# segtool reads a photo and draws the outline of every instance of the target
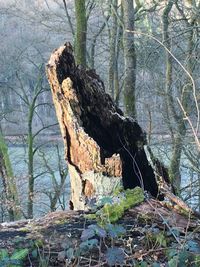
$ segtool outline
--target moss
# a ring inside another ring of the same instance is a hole
[[[139,187],[137,187],[133,189],[128,189],[125,191],[124,192],[125,198],[122,199],[119,203],[111,204],[105,204],[103,208],[98,212],[97,213],[97,218],[98,222],[102,225],[103,224],[110,223],[114,223],[123,217],[125,211],[138,204],[144,201],[144,197],[143,190]]]
[[[138,222],[147,224],[152,222],[152,216],[151,216],[147,214],[138,214],[138,218],[137,216],[138,220]]]
[[[188,210],[188,211],[184,209],[178,205],[175,205],[173,208],[180,214],[188,218],[188,217],[195,218],[194,214],[190,213],[192,212]]]
[[[122,192],[124,191],[123,186],[119,185],[121,186],[118,186],[114,189],[113,194],[113,196],[117,196]]]
[[[58,225],[62,225],[68,222],[69,221],[65,218],[60,218],[59,220],[59,218],[55,220],[54,223],[54,224]]]
[[[109,204],[105,204],[101,211],[101,215],[100,217],[102,222],[108,223],[106,222],[113,223],[119,220],[123,215],[125,210],[124,211],[124,206],[120,204],[112,204],[114,205]]]
[[[86,8],[85,4],[85,0],[75,0],[75,7],[76,25],[75,46],[75,50],[76,64],[80,64],[84,66],[86,66],[86,43],[87,27]]]
[[[2,153],[6,169],[8,177],[13,177],[13,171],[11,165],[10,159],[8,153],[8,149],[4,139],[1,133],[0,134],[0,152]]]
[[[144,201],[144,195],[143,191],[140,187],[136,187],[133,189],[127,189],[125,192],[125,200],[122,201],[122,203],[124,206],[125,210],[129,209],[134,206]]]
[[[4,190],[6,190],[6,197],[12,204],[10,208],[9,207],[9,212],[10,220],[19,219],[21,218],[19,209],[17,208],[19,205],[18,193],[15,180],[15,176],[14,176],[12,167],[8,151],[8,147],[3,136],[1,132],[0,133],[0,153],[3,160],[2,164],[3,164],[4,167],[6,172],[5,177],[3,177],[5,180],[5,186]]]
[[[90,214],[85,214],[84,217],[85,218],[89,220],[95,220],[97,218],[96,214],[92,214],[94,213]]]
[[[22,232],[27,233],[31,231],[27,228],[25,227],[21,227],[23,228],[20,228],[20,232]]]
[[[148,249],[159,248],[161,247],[166,248],[170,241],[170,238],[167,238],[167,237],[164,232],[160,232],[156,233],[157,234],[151,232],[147,232],[145,236],[144,243],[145,241],[145,247]]]
[[[36,247],[43,247],[44,245],[44,243],[42,239],[37,239],[37,241],[36,239],[34,243]]]

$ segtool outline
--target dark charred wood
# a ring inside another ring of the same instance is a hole
[[[125,117],[123,113],[114,103],[109,95],[105,91],[104,84],[94,70],[87,70],[80,66],[76,66],[71,45],[68,43],[58,49],[53,53],[47,66],[47,73],[49,82],[51,86],[55,106],[65,146],[65,151],[66,159],[68,163],[72,190],[72,201],[75,209],[83,209],[87,198],[95,197],[98,193],[98,187],[104,186],[104,177],[110,178],[114,185],[118,179],[115,178],[121,179],[125,189],[139,186],[150,192],[152,196],[158,197],[158,187],[153,170],[147,159],[144,149],[146,142],[145,134],[137,122],[129,117]],[[90,175],[96,174],[100,175],[101,179],[94,182],[93,178],[88,176],[88,172],[94,172]],[[111,192],[105,192],[106,195]]]

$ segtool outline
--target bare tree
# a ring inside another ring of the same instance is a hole
[[[135,96],[136,73],[136,58],[134,40],[134,8],[133,1],[131,0],[122,0],[123,12],[124,12],[123,16],[124,26],[123,40],[124,46],[124,60],[125,64],[124,69],[125,67],[124,88],[124,104],[126,112],[126,113],[134,118],[136,118]]]

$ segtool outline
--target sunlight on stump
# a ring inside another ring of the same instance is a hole
[[[53,52],[47,65],[47,74],[51,89],[54,103],[65,147],[65,155],[69,170],[71,185],[71,199],[74,209],[85,209],[89,201],[94,198],[99,199],[100,197],[110,195],[119,184],[123,184],[124,188],[132,188],[144,185],[145,190],[149,191],[155,197],[158,193],[158,189],[154,174],[144,152],[145,136],[137,122],[130,118],[124,117],[123,113],[113,102],[110,96],[105,93],[104,85],[97,74],[93,71],[75,65],[71,44],[67,43]]]

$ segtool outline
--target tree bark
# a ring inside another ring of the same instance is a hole
[[[105,93],[104,85],[97,74],[93,71],[78,67],[75,64],[71,45],[68,43],[53,52],[47,66],[47,75],[51,88],[55,107],[65,147],[65,155],[68,165],[71,183],[71,199],[74,209],[85,209],[87,203],[92,199],[111,194],[118,184],[123,184],[124,188],[132,188],[139,186],[150,192],[155,198],[158,193],[158,188],[153,170],[148,161],[144,150],[144,146],[146,141],[144,133],[138,124],[133,119],[124,117],[123,113],[113,102],[110,96]]]
[[[87,26],[87,22],[86,13],[85,0],[75,0],[75,7],[76,25],[75,46],[76,63],[81,65],[86,66],[86,44]]]
[[[115,13],[116,12],[117,14],[117,6],[118,2],[119,1],[115,0],[111,3],[111,13],[112,23],[110,32],[109,43],[109,48],[110,52],[109,63],[108,77],[109,87],[109,92],[113,100],[114,100],[115,96],[115,91],[114,87],[115,75],[117,67],[117,62],[118,58],[116,52],[117,36],[118,26],[117,17]]]
[[[124,57],[125,69],[124,90],[124,103],[126,114],[133,117],[134,118],[136,118],[135,96],[136,72],[136,58],[134,40],[134,8],[133,1],[131,0],[123,0],[122,2],[124,17],[123,15],[124,27],[123,39],[124,47]]]
[[[172,137],[172,153],[169,167],[169,171],[170,179],[176,189],[176,193],[180,195],[181,179],[180,167],[181,161],[181,157],[184,145],[186,134],[187,129],[186,124],[181,111],[181,113],[176,111],[173,93],[173,85],[172,81],[173,77],[173,64],[172,66],[173,61],[171,56],[166,51],[166,98],[167,112],[170,120],[174,122],[176,126],[174,128],[172,122],[168,123],[169,127]],[[194,26],[196,18],[195,15],[190,23],[188,20],[187,20],[183,12],[179,7],[178,4],[171,0],[169,0],[163,12],[162,21],[163,19],[163,41],[167,48],[171,51],[171,44],[169,32],[169,16],[172,9],[174,2],[176,6],[186,25],[186,28],[189,29],[187,35],[188,33],[187,48],[187,62],[186,66],[187,70],[191,77],[193,76],[193,67],[194,63],[193,59],[194,47]],[[187,114],[191,113],[191,103],[193,102],[191,98],[192,94],[192,86],[190,76],[189,78],[187,74],[184,84],[182,85],[180,98],[182,105],[184,109]]]
[[[3,187],[2,193],[2,197],[5,197],[5,205],[8,212],[9,220],[12,221],[17,220],[15,219],[20,219],[20,215],[19,202],[18,193],[16,185],[16,183],[12,168],[8,152],[8,148],[1,132],[0,130],[0,175]]]
[[[32,252],[36,247],[40,255],[47,256],[49,260],[48,266],[66,266],[66,254],[61,260],[60,254],[69,248],[74,249],[79,248],[81,241],[81,233],[91,224],[96,224],[96,221],[85,218],[83,212],[77,211],[62,211],[60,212],[53,212],[39,219],[21,220],[16,222],[0,224],[0,250],[5,249],[12,251],[27,248],[29,249],[29,258],[26,259],[23,266],[30,266],[30,261],[33,266],[40,266],[41,257],[34,257]],[[199,224],[197,218],[191,217],[191,214],[187,217],[171,207],[163,206],[161,202],[151,199],[127,211],[118,223],[126,229],[126,233],[122,237],[112,241],[115,242],[115,246],[124,248],[124,241],[132,238],[135,243],[140,244],[135,249],[135,251],[139,251],[144,244],[140,235],[146,235],[150,233],[151,228],[147,227],[145,229],[144,225],[153,224],[161,230],[170,230],[175,228],[182,234],[187,234],[197,240],[200,235]],[[89,260],[94,259],[99,260],[99,255],[95,249],[84,254]],[[67,266],[87,266],[81,261],[79,265],[73,259],[75,264],[67,265]],[[106,237],[103,243],[110,244],[110,237]],[[175,240],[171,239],[174,245]],[[100,252],[104,253],[105,249]],[[135,227],[137,224],[137,230]]]

